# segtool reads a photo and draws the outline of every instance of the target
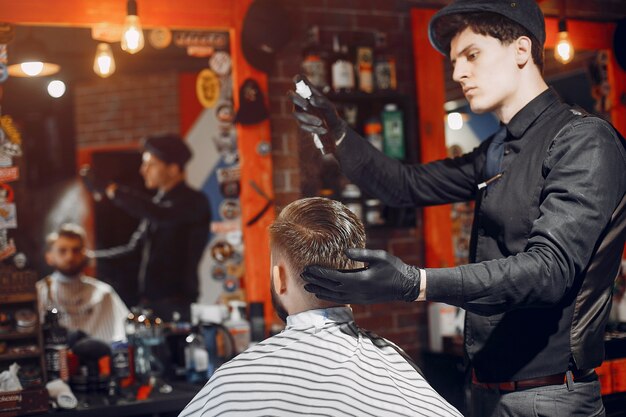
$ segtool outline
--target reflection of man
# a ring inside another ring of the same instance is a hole
[[[325,299],[369,303],[393,300],[424,300],[445,302],[466,309],[465,348],[474,370],[472,386],[472,414],[477,416],[508,415],[551,415],[586,416],[603,414],[600,386],[594,370],[604,360],[604,332],[610,308],[611,289],[623,250],[626,227],[626,148],[612,127],[602,119],[571,110],[545,82],[542,76],[545,20],[535,0],[456,0],[433,16],[430,22],[430,38],[435,48],[452,59],[453,79],[459,82],[474,113],[494,112],[502,124],[500,131],[472,151],[460,157],[415,166],[404,165],[377,152],[338,118],[331,102],[317,92],[309,101],[294,99],[306,111],[295,114],[303,129],[320,134],[328,133],[338,143],[336,154],[345,175],[367,192],[393,206],[423,206],[475,200],[475,212],[470,245],[470,263],[453,268],[422,269],[407,265],[387,252],[357,249],[349,253],[350,258],[368,262],[368,269],[348,274],[316,267],[305,270],[306,287]]]
[[[198,265],[209,236],[211,215],[208,200],[204,194],[189,187],[185,182],[184,167],[193,154],[183,140],[174,134],[148,136],[143,142],[143,161],[140,170],[147,188],[157,190],[156,195],[151,198],[121,185],[109,184],[106,189],[106,195],[117,205],[133,216],[141,219],[141,223],[126,245],[93,252],[98,259],[116,257],[136,252],[142,254],[138,276],[138,304],[152,308],[157,315],[167,320],[171,319],[173,311],[178,311],[184,318],[188,318],[191,303],[196,302],[198,295]]]
[[[80,330],[95,338],[109,342],[125,339],[124,324],[129,311],[125,305],[111,286],[94,278],[84,275],[83,270],[87,262],[87,258],[85,254],[85,234],[83,229],[79,226],[67,223],[48,236],[46,244],[46,260],[49,265],[55,268],[53,274],[37,282],[36,286],[38,294],[40,315],[43,320],[48,309],[55,308],[59,311],[60,323],[70,330]]]
[[[284,208],[270,229],[272,266],[270,286],[275,310],[287,326],[283,332],[252,347],[221,367],[181,413],[179,417],[207,415],[240,416],[256,415],[374,415],[461,416],[458,412],[434,391],[420,374],[411,360],[394,344],[356,326],[351,309],[345,304],[322,301],[305,291],[300,274],[305,265],[313,263],[334,268],[356,268],[361,264],[347,259],[343,253],[348,247],[363,247],[365,242],[364,228],[357,217],[341,203],[323,198],[310,198],[293,202]]]

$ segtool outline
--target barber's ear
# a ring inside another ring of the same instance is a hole
[[[275,291],[279,294],[284,294],[287,290],[287,275],[283,265],[273,265],[272,276]]]
[[[171,176],[176,176],[182,173],[182,169],[181,168],[178,164],[174,163],[171,163],[167,165],[167,169],[168,171]]]
[[[525,65],[532,60],[532,42],[529,37],[525,36],[521,36],[514,42],[515,46],[515,49],[517,65],[521,67]]]

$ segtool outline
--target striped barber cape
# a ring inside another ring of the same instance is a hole
[[[90,336],[110,343],[114,341],[126,340],[124,324],[129,312],[128,308],[110,285],[97,279],[84,275],[77,277],[68,277],[57,271],[51,275],[37,282],[36,286],[39,302],[39,312],[43,323],[46,311],[50,307],[56,307],[59,312],[59,323],[69,330],[82,330]]]
[[[459,412],[442,398],[425,380],[411,363],[400,352],[404,353],[391,342],[358,328],[354,323],[351,309],[346,306],[327,309],[312,310],[289,316],[285,331],[250,348],[219,368],[209,381],[181,412],[179,417],[196,416],[442,416],[462,416]]]

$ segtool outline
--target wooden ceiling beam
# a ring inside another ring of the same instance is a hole
[[[90,26],[97,23],[107,22],[112,23],[118,22],[123,23],[126,12],[126,0],[66,0],[53,2],[37,0],[0,0],[0,10],[2,10],[2,21],[9,23],[39,25]],[[144,27],[166,26],[172,28],[233,28],[236,23],[232,5],[230,1],[218,0],[138,0],[138,14]]]

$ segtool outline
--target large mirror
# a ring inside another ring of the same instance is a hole
[[[14,25],[13,39],[8,45],[9,65],[36,43],[45,60],[61,67],[57,73],[41,77],[9,77],[2,85],[1,115],[8,116],[22,137],[22,156],[14,158],[21,177],[13,184],[18,225],[8,235],[14,239],[18,251],[26,255],[29,265],[43,276],[50,271],[43,258],[45,235],[64,222],[74,222],[86,226],[91,249],[106,248],[128,242],[139,221],[106,200],[96,201],[86,192],[77,175],[80,165],[90,164],[96,177],[121,183],[146,192],[139,171],[141,156],[138,145],[140,138],[148,134],[169,132],[184,136],[195,154],[187,168],[187,180],[191,186],[204,192],[211,202],[214,230],[200,266],[200,302],[215,302],[218,297],[238,292],[243,274],[242,236],[238,187],[239,159],[234,119],[230,33],[226,31],[197,31],[160,28],[145,30],[145,48],[132,55],[121,50],[119,41],[106,42],[115,60],[115,73],[101,78],[93,69],[98,46],[115,35],[115,28],[93,28]],[[92,273],[113,285],[130,306],[134,303],[138,258],[100,261],[92,266]],[[60,95],[59,86],[59,80],[66,90]],[[226,252],[217,249],[229,247]]]

